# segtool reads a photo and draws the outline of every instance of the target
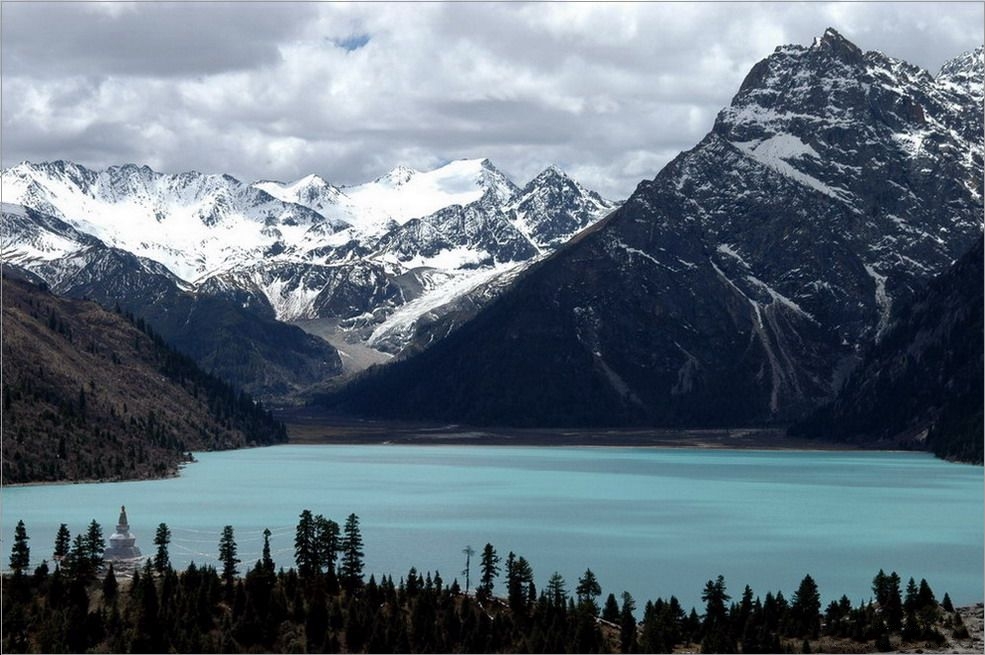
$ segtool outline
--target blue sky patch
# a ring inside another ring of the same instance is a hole
[[[339,39],[331,39],[332,43],[336,46],[351,52],[359,49],[365,46],[370,40],[370,34],[355,34]]]

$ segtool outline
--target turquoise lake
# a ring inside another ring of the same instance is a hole
[[[586,567],[596,572],[605,593],[631,592],[641,608],[647,599],[675,594],[685,606],[698,605],[704,582],[722,573],[734,599],[748,583],[757,595],[780,589],[788,599],[807,572],[816,579],[825,602],[846,594],[855,602],[871,597],[870,583],[879,568],[928,581],[940,599],[948,591],[956,605],[983,600],[983,468],[945,462],[917,453],[748,451],[675,449],[443,446],[296,446],[202,453],[176,479],[150,481],[3,488],[0,521],[5,563],[17,519],[26,521],[34,564],[50,557],[55,531],[63,521],[74,535],[96,518],[109,538],[123,503],[143,554],[152,556],[154,529],[166,522],[174,535],[170,550],[174,565],[214,562],[222,526],[233,524],[243,568],[259,559],[264,527],[272,530],[272,551],[278,567],[293,565],[293,533],[301,509],[309,508],[342,524],[349,513],[359,514],[365,545],[366,573],[404,575],[412,565],[420,571],[439,571],[447,584],[456,576],[464,587],[464,547],[492,543],[504,560],[510,550],[529,559],[540,589],[555,570],[563,575],[571,592]],[[478,577],[478,557],[471,564],[473,586]]]

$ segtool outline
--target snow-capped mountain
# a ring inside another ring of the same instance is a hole
[[[510,222],[541,252],[555,249],[577,232],[594,222],[596,217],[611,210],[612,205],[594,192],[585,188],[552,165],[528,183],[504,209],[510,214]]]
[[[965,252],[981,234],[983,165],[982,48],[949,62],[937,76],[877,52],[864,53],[831,28],[809,46],[783,46],[754,66],[705,139],[677,157],[598,226],[521,278],[469,323],[430,349],[346,390],[337,402],[353,410],[456,421],[550,425],[640,423],[690,425],[755,424],[789,419],[830,397],[865,345],[886,329],[892,309]]]
[[[47,284],[54,293],[94,300],[109,308],[117,307],[143,318],[175,348],[196,359],[202,367],[263,398],[280,397],[339,374],[343,368],[337,349],[297,327],[274,320],[273,312],[251,307],[240,298],[192,292],[191,288],[162,264],[110,246],[92,236],[78,231],[62,219],[21,206],[3,203],[0,217],[3,233],[0,249],[4,273]]]
[[[80,253],[97,241],[100,247],[125,251],[173,276],[176,286],[198,294],[228,299],[260,315],[284,321],[319,321],[320,335],[330,323],[339,336],[337,343],[379,340],[388,353],[398,353],[419,326],[440,318],[442,307],[486,284],[474,301],[491,298],[495,277],[518,272],[615,207],[553,168],[520,189],[487,159],[456,160],[432,171],[420,172],[402,166],[369,183],[340,188],[313,174],[292,182],[260,181],[247,185],[227,175],[165,174],[128,164],[96,172],[71,162],[23,163],[2,172],[3,201],[33,209],[29,215],[15,209],[4,212],[4,256],[10,263],[63,286],[79,271]],[[393,330],[384,324],[399,307],[403,309]]]
[[[180,278],[192,283],[216,271],[230,268],[255,260],[261,250],[281,240],[297,243],[331,234],[345,225],[300,205],[280,201],[259,189],[244,184],[227,175],[204,175],[192,172],[172,175],[158,173],[145,166],[125,165],[96,172],[73,163],[59,162],[37,164],[22,163],[3,172],[2,180],[4,201],[23,205],[62,219],[81,232],[92,235],[107,244],[159,262]]]

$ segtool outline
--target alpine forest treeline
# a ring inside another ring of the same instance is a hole
[[[23,521],[16,525],[9,563],[12,574],[4,577],[2,647],[4,653],[123,652],[148,653],[187,652],[507,653],[618,653],[694,651],[726,653],[833,652],[881,652],[906,647],[942,647],[949,639],[967,639],[968,631],[946,593],[940,602],[925,580],[903,584],[900,575],[879,570],[872,582],[872,599],[854,604],[845,596],[823,608],[817,583],[807,574],[789,600],[780,592],[757,596],[748,586],[734,599],[721,576],[707,582],[702,592],[703,609],[686,611],[673,595],[640,604],[628,593],[611,594],[600,604],[601,584],[589,568],[573,586],[556,571],[538,591],[531,563],[510,551],[504,558],[488,543],[479,558],[474,587],[463,589],[456,578],[449,584],[438,571],[421,573],[413,567],[396,583],[391,576],[365,578],[359,517],[351,513],[342,525],[304,509],[298,521],[294,546],[294,568],[278,568],[271,556],[269,529],[264,531],[262,558],[241,572],[233,525],[223,527],[217,545],[219,567],[190,564],[183,572],[173,569],[168,553],[170,529],[162,522],[155,533],[156,553],[124,579],[102,559],[105,543],[96,521],[73,540],[64,524],[56,537],[52,567],[45,560],[31,572],[29,537]],[[472,550],[470,546],[464,576],[469,579]]]
[[[202,371],[190,358],[171,349],[143,320],[120,312],[107,311],[95,303],[61,298],[36,285],[3,277],[3,478],[4,484],[46,481],[108,480],[159,477],[173,472],[190,450],[212,450],[286,442],[286,430],[259,403],[213,375]]]

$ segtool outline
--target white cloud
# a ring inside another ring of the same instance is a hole
[[[808,43],[830,24],[864,49],[878,49],[935,71],[947,59],[983,42],[983,8],[975,4],[900,3],[680,4],[528,4],[64,3],[5,4],[3,28],[3,162],[65,158],[96,166],[132,161],[171,171],[190,169],[227,172],[245,179],[295,177],[315,171],[338,183],[358,183],[402,163],[423,169],[457,157],[488,157],[522,183],[554,162],[610,197],[626,197],[642,178],[650,178],[677,153],[694,145],[711,127],[717,112],[727,104],[751,66],[783,43]]]

